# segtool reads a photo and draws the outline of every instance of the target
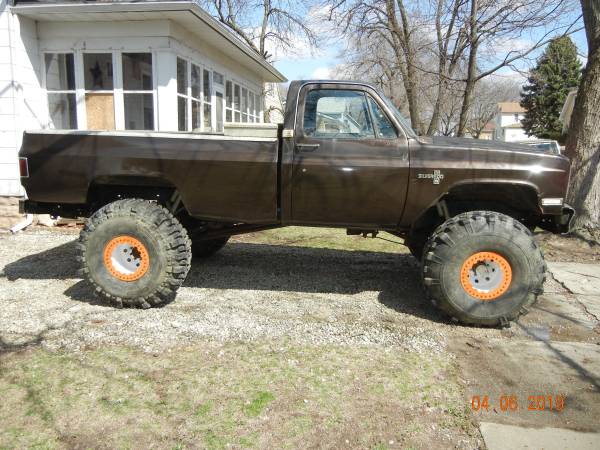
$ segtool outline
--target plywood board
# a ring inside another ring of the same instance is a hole
[[[114,98],[113,93],[87,93],[85,96],[87,123],[87,128],[90,130],[115,130]]]

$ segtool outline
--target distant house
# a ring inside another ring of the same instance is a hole
[[[265,85],[285,81],[285,77],[259,55],[200,7],[196,0],[148,1],[62,1],[0,0],[0,196],[17,196],[21,194],[17,156],[24,130],[49,128],[81,130],[120,130],[221,133],[227,122],[255,123],[263,121]]]
[[[494,121],[489,121],[484,127],[479,136],[479,139],[486,140],[490,140],[494,139],[495,129],[496,129]]]
[[[535,138],[528,136],[522,126],[521,121],[524,118],[525,110],[518,102],[499,102],[497,112],[494,121],[495,130],[493,139],[505,141],[512,141],[535,140]]]

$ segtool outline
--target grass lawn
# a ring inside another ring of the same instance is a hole
[[[77,353],[52,352],[39,348],[3,355],[0,373],[0,447],[5,448],[97,448],[227,448],[295,448],[311,446],[366,448],[422,448],[435,440],[444,449],[444,435],[458,436],[472,434],[473,430],[452,363],[445,355],[428,357],[409,353],[398,354],[389,349],[337,347],[298,347],[288,343],[232,343],[224,345],[206,343],[152,355],[131,348],[111,347],[92,349]]]
[[[408,249],[402,245],[402,239],[384,232],[379,233],[376,238],[357,236],[348,236],[345,229],[339,228],[324,228],[298,227],[292,226],[245,235],[236,236],[232,239],[241,242],[250,242],[260,244],[286,245],[315,248],[324,248],[340,250],[365,251],[370,251],[400,253],[409,253]]]

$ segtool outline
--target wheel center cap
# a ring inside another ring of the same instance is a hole
[[[141,278],[147,271],[149,267],[149,257],[147,249],[142,242],[137,239],[130,236],[118,236],[109,241],[104,250],[104,263],[109,272],[115,277],[122,281],[135,281]]]
[[[478,252],[467,259],[461,269],[460,277],[463,288],[470,295],[480,300],[488,301],[493,300],[499,297],[507,291],[512,281],[512,270],[510,265],[504,257],[494,252]]]

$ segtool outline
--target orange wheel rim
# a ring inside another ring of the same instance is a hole
[[[460,278],[463,289],[470,295],[478,300],[487,301],[495,300],[507,291],[512,281],[512,269],[508,261],[502,255],[492,252],[478,252],[469,257],[462,266],[460,273]]]
[[[148,269],[150,261],[148,252],[142,241],[130,236],[119,236],[110,240],[105,247],[103,257],[104,264],[108,271],[116,278],[122,281],[132,282],[137,280],[144,276]]]

